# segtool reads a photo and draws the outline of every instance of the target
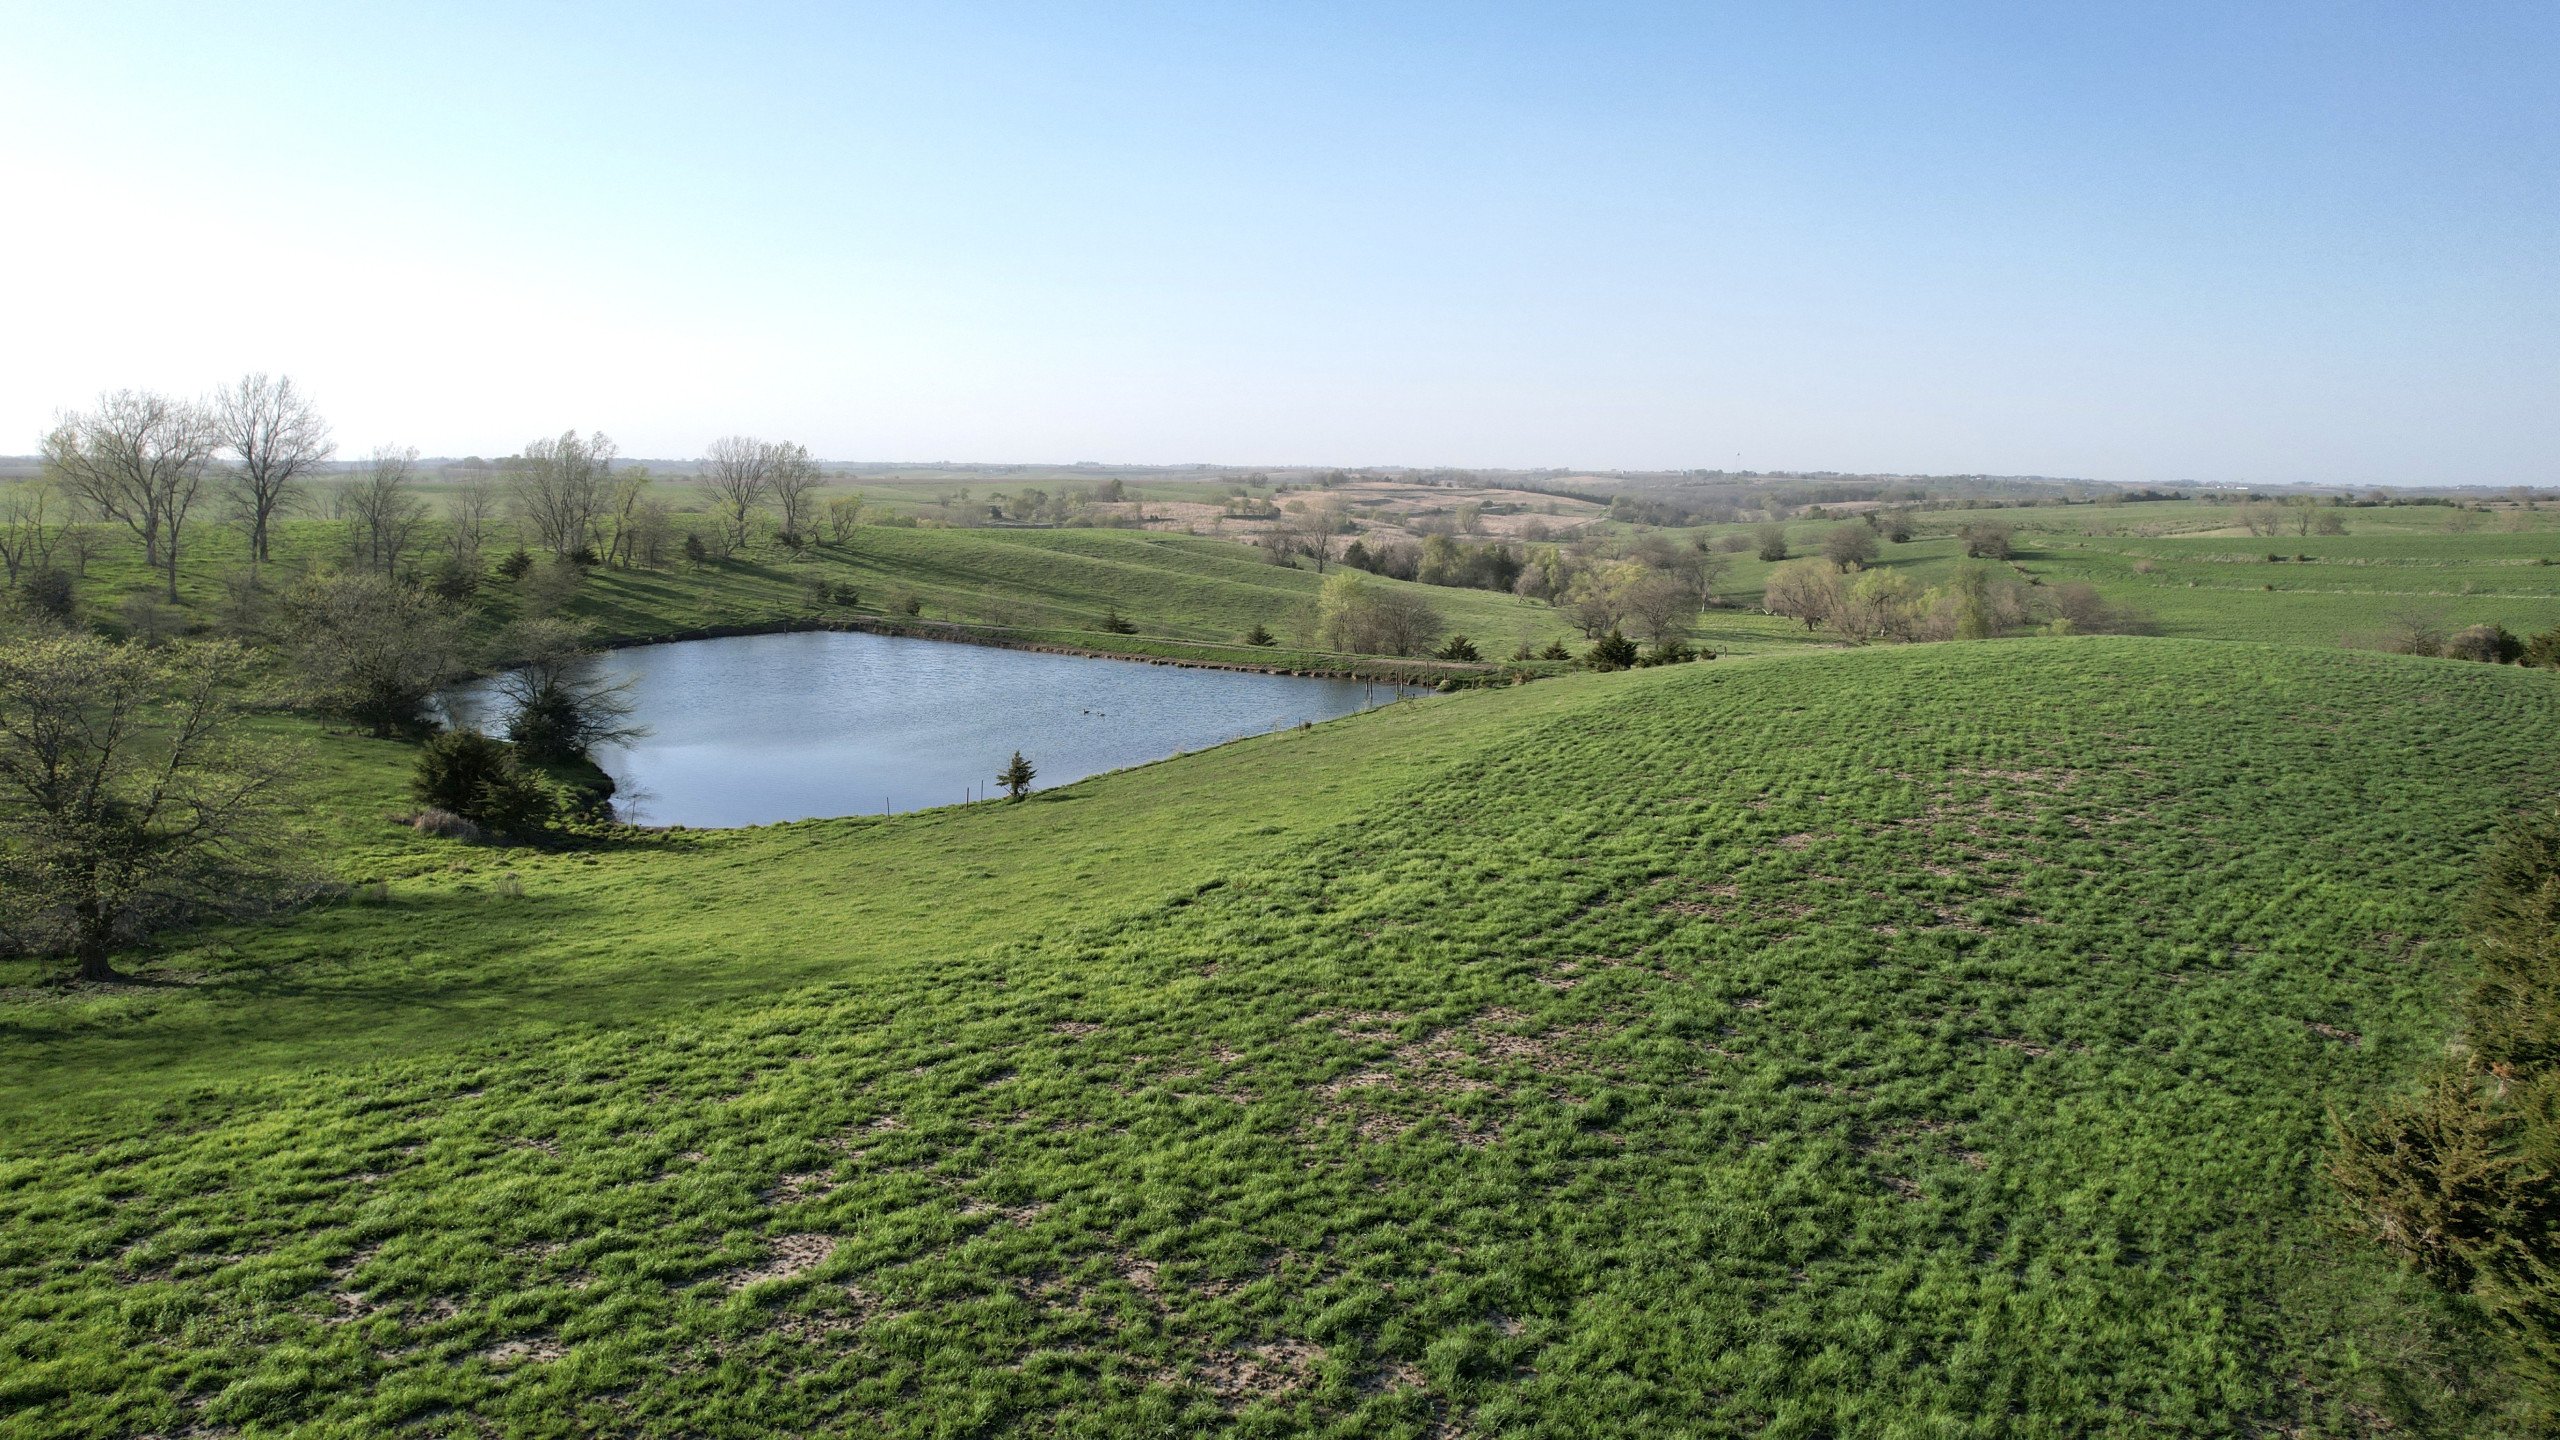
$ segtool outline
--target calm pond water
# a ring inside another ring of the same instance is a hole
[[[1250,734],[1348,714],[1398,698],[1393,686],[1154,665],[859,633],[813,632],[685,641],[609,652],[599,661],[609,676],[630,678],[645,738],[595,756],[618,783],[617,808],[642,823],[729,827],[814,817],[905,811],[953,803],[994,789],[994,776],[1017,748],[1035,765],[1040,789]],[[505,720],[479,686],[453,698],[452,711],[495,732]]]

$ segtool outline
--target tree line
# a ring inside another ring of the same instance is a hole
[[[250,705],[296,707],[379,737],[426,737],[416,763],[414,824],[437,833],[540,840],[597,812],[590,751],[635,736],[627,695],[602,674],[585,628],[567,614],[589,568],[710,559],[768,539],[791,550],[849,538],[862,513],[857,497],[823,495],[823,476],[802,445],[728,436],[707,449],[697,487],[706,511],[680,533],[644,467],[621,465],[609,436],[566,430],[451,486],[440,515],[427,496],[415,449],[385,446],[324,487],[336,445],[329,425],[291,378],[252,375],[197,400],[128,389],[61,416],[42,442],[43,475],[0,496],[0,559],[12,586],[11,631],[0,643],[0,890],[9,900],[0,947],[73,957],[79,976],[112,979],[112,950],[167,924],[291,903],[326,891],[293,842],[293,782],[304,762],[292,746],[250,724]],[[131,532],[159,594],[131,596],[104,633],[80,625],[72,581],[86,571],[101,526]],[[179,577],[209,513],[240,526],[247,565],[222,576],[211,625],[178,623]],[[447,686],[492,669],[505,720],[495,736],[444,713]],[[297,514],[330,521],[335,547],[276,576],[280,527]],[[509,586],[504,625],[474,613],[483,585]]]

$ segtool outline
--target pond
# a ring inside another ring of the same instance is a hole
[[[1399,697],[1394,685],[1168,666],[861,633],[809,632],[675,642],[608,652],[599,662],[608,676],[628,679],[645,737],[594,756],[617,783],[616,808],[638,823],[730,827],[815,817],[900,812],[983,798],[1015,749],[1037,768],[1036,790],[1257,733],[1350,714]],[[495,732],[504,726],[484,684],[450,698],[453,714]]]

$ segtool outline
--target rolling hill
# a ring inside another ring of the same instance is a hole
[[[0,1105],[0,1430],[27,1435],[249,1430],[550,1433],[1689,1434],[2495,1433],[2500,1395],[2445,1356],[2458,1339],[2419,1289],[2335,1228],[2316,1167],[2326,1110],[2397,1086],[2443,1043],[2465,869],[2504,813],[2554,787],[2551,677],[2507,668],[2234,643],[2077,638],[1872,649],[1568,679],[1426,700],[1081,783],[1018,805],[675,836],[592,853],[465,852],[378,823],[404,750],[331,739],[324,758],[372,892],[280,925],[173,943],[130,992],[8,992],[0,1018],[29,1083]]]

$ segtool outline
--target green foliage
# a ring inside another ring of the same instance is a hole
[[[112,979],[111,949],[165,925],[253,909],[285,890],[284,833],[277,822],[288,757],[243,739],[234,704],[248,658],[229,643],[160,648],[78,634],[46,634],[0,643],[0,897],[8,902],[0,931],[10,947],[71,955],[82,980]]]
[[[1136,634],[1136,626],[1120,614],[1116,606],[1108,607],[1098,627],[1104,632],[1111,634]]]
[[[1262,624],[1257,622],[1241,638],[1243,644],[1258,647],[1269,647],[1277,644],[1277,637]]]
[[[496,567],[497,573],[503,578],[511,582],[521,579],[534,568],[536,561],[529,551],[520,546],[501,558]]]
[[[2560,669],[2560,625],[2535,634],[2525,642],[2519,657],[2521,663],[2537,668]]]
[[[1461,662],[1478,662],[1483,658],[1476,646],[1464,634],[1454,634],[1434,652],[1434,658],[1446,661]]]
[[[428,726],[427,705],[434,693],[459,671],[460,624],[451,609],[430,593],[382,575],[322,572],[307,577],[285,597],[291,653],[305,701],[320,711],[365,726],[377,737]]]
[[[457,815],[503,835],[533,835],[547,828],[559,811],[558,798],[532,773],[519,764],[516,748],[467,728],[436,733],[420,747],[411,781],[411,795],[421,803]]]
[[[1687,663],[1698,658],[1698,652],[1682,640],[1675,637],[1656,642],[1638,663],[1644,666],[1652,666]]]
[[[75,605],[74,585],[70,574],[48,565],[30,570],[20,585],[19,593],[27,609],[35,615],[58,621],[67,621],[73,616]]]
[[[2386,1103],[2355,1122],[2339,1120],[2330,1171],[2366,1232],[2438,1286],[2477,1301],[2506,1345],[2511,1364],[2544,1426],[2560,1425],[2560,1149],[2560,812],[2545,811],[2512,821],[2486,860],[2470,913],[2478,975],[2466,1005],[2467,1041],[2458,1060],[2443,1065],[2419,1095]]]
[[[1348,571],[1340,571],[1322,583],[1316,611],[1316,640],[1319,648],[1344,653],[1411,656],[1426,654],[1446,624],[1439,609],[1413,590]]]
[[[1013,753],[1009,762],[996,776],[997,783],[1005,788],[1010,799],[1017,802],[1027,798],[1037,772],[1018,749]]]
[[[1636,644],[1617,629],[1612,629],[1595,643],[1583,658],[1583,664],[1589,669],[1605,671],[1631,668],[1638,663],[1639,653]]]

